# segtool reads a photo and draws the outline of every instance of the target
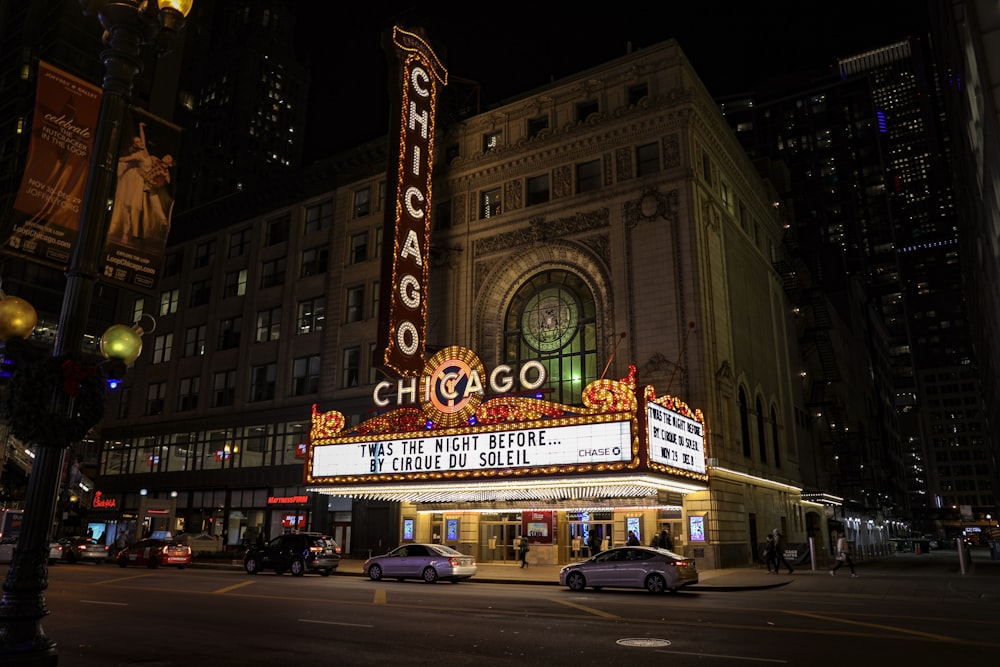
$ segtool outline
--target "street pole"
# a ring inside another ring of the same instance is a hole
[[[181,29],[185,13],[168,5],[157,11],[156,4],[135,0],[80,0],[85,12],[95,11],[105,31],[101,59],[105,67],[100,108],[86,191],[83,198],[78,241],[74,247],[66,275],[67,282],[52,356],[80,355],[89,317],[93,288],[97,281],[108,230],[121,133],[135,78],[142,70],[141,49],[163,30],[169,33]],[[46,637],[40,620],[49,613],[44,596],[48,583],[48,538],[54,512],[63,459],[70,442],[36,442],[36,455],[29,478],[22,531],[3,585],[3,595],[0,599],[0,663],[8,667],[15,665],[56,665],[58,661],[55,642]],[[53,388],[49,409],[52,415],[71,415],[74,399],[58,386]]]

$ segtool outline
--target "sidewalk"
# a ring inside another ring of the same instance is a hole
[[[793,574],[770,574],[762,567],[707,569],[699,571],[699,583],[684,590],[725,591],[776,589],[798,592],[821,592],[877,595],[883,597],[937,597],[943,599],[965,599],[1000,603],[1000,561],[991,560],[988,550],[973,549],[971,563],[964,575],[960,572],[959,556],[955,550],[940,550],[925,554],[901,553],[880,559],[854,563],[858,578],[853,578],[845,565],[832,577],[829,572],[832,563],[811,571],[808,566],[796,568]],[[482,583],[520,583],[558,586],[561,565],[531,565],[522,569],[518,563],[480,563],[474,581]],[[336,575],[363,576],[361,559],[343,559]]]

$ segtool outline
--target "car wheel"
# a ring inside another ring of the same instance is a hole
[[[422,579],[427,583],[436,583],[438,579],[438,574],[436,570],[432,567],[428,567],[424,569],[422,575]]]
[[[577,591],[583,591],[586,587],[586,580],[583,574],[579,572],[572,572],[567,575],[566,583],[570,590]]]
[[[646,590],[652,593],[663,593],[666,589],[666,581],[660,574],[652,574],[646,579],[645,586]]]
[[[147,567],[150,569],[157,569],[160,564],[158,556],[153,556],[148,562]]]
[[[179,565],[176,567],[180,570],[181,570],[185,569],[185,565]]]
[[[256,558],[252,557],[247,557],[244,562],[244,568],[246,573],[252,575],[258,574],[259,570],[259,564]]]
[[[368,571],[368,575],[371,580],[376,581],[381,580],[383,576],[383,572],[381,566],[374,564],[369,567]]]
[[[304,563],[301,559],[297,558],[291,562],[290,567],[291,574],[294,576],[303,576],[305,572],[305,567]]]
[[[330,576],[330,575],[332,571],[331,569],[320,569],[319,572],[321,576],[326,577]]]

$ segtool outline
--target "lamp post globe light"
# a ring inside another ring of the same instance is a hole
[[[94,286],[97,280],[108,230],[121,131],[135,79],[142,69],[141,50],[145,45],[172,39],[182,28],[194,0],[79,0],[84,13],[96,14],[103,29],[104,50],[99,54],[105,67],[102,96],[86,191],[83,199],[78,241],[75,245],[66,274],[67,280],[52,357],[80,357]],[[29,478],[22,529],[4,584],[0,607],[0,665],[57,665],[56,643],[45,636],[40,621],[49,612],[46,605],[48,539],[63,457],[77,429],[50,429],[45,435],[32,439],[37,451]],[[74,420],[74,398],[59,383],[51,389],[49,401],[42,406],[57,424]]]

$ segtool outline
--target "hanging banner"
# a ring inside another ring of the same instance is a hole
[[[154,291],[164,254],[175,200],[176,174],[175,156],[179,152],[180,128],[137,107],[129,107],[124,123],[107,245],[103,275],[106,281],[120,284],[131,289],[150,293]]]
[[[14,204],[12,233],[6,243],[12,251],[58,267],[67,267],[79,233],[82,205],[100,110],[101,89],[43,62],[39,62],[36,102],[31,130],[31,138],[24,174]]]

